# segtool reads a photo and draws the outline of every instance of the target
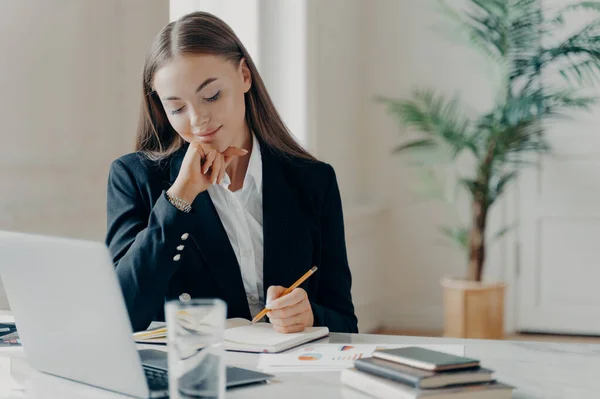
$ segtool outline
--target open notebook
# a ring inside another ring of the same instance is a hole
[[[306,328],[303,332],[286,334],[279,333],[274,330],[271,324],[267,323],[257,323],[253,324],[248,320],[240,318],[227,319],[225,334],[224,332],[225,346],[226,350],[260,353],[277,353],[326,336],[330,333],[327,327],[314,327]],[[166,328],[164,323],[155,323],[147,330],[134,333],[134,340],[138,343],[166,344]]]

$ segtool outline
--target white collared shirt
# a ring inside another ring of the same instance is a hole
[[[209,186],[208,191],[227,234],[239,264],[251,315],[253,317],[263,309],[265,304],[263,285],[263,212],[262,203],[262,162],[259,142],[253,134],[253,143],[247,171],[241,189],[233,193],[228,188],[231,182],[230,178],[226,173],[221,184]]]

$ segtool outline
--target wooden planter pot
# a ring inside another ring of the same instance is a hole
[[[444,337],[489,339],[504,339],[504,305],[505,283],[486,283],[446,278],[441,281],[443,289],[444,311]]]

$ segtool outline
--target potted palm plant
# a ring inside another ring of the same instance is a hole
[[[559,32],[563,33],[570,17],[584,11],[586,17],[595,16],[591,11],[600,12],[600,2],[586,1],[549,9],[542,0],[469,0],[465,8],[458,10],[439,0],[446,15],[450,17],[454,25],[476,50],[492,61],[497,68],[500,93],[494,93],[494,106],[481,114],[469,113],[458,96],[448,97],[434,90],[418,89],[410,99],[378,98],[414,137],[395,148],[394,154],[408,153],[417,156],[415,165],[427,172],[435,170],[440,158],[431,154],[446,154],[455,170],[459,163],[471,165],[470,171],[450,183],[466,189],[470,203],[470,219],[465,224],[442,228],[443,232],[463,248],[467,262],[467,272],[465,278],[443,278],[442,283],[444,291],[444,335],[471,338],[502,338],[504,329],[504,282],[487,282],[482,279],[486,262],[486,245],[494,232],[488,232],[488,220],[490,213],[510,183],[517,179],[520,170],[550,151],[550,145],[544,133],[546,124],[577,110],[587,110],[597,99],[582,95],[581,90],[600,76],[600,18],[586,22],[574,33],[559,37]],[[428,183],[448,185],[449,179],[434,180],[432,173],[421,173]],[[507,230],[501,228],[500,235]]]

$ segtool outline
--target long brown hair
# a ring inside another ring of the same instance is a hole
[[[271,99],[252,59],[239,39],[233,31],[225,22],[213,15],[205,12],[194,12],[166,25],[156,37],[150,48],[145,60],[143,75],[142,105],[138,125],[136,143],[136,151],[140,151],[150,159],[158,161],[167,158],[186,143],[171,126],[157,94],[151,86],[156,71],[176,55],[191,54],[207,54],[220,56],[238,65],[243,57],[250,72],[252,84],[250,89],[245,95],[246,110],[245,119],[250,129],[257,137],[261,143],[283,155],[313,160],[314,158],[296,142],[279,115]]]

